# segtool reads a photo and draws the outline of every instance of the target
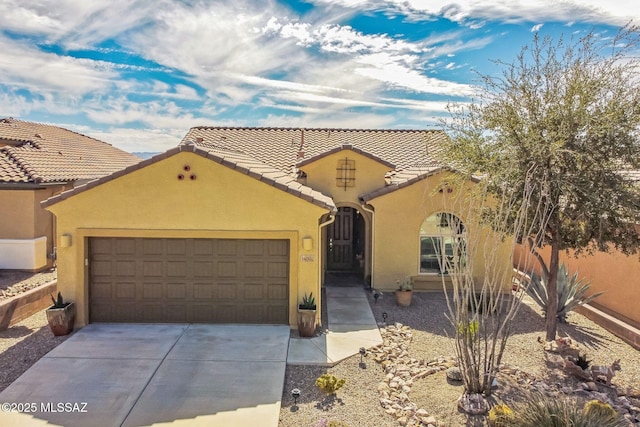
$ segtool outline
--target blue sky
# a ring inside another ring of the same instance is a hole
[[[640,2],[627,0],[320,0],[294,1],[244,0],[208,1],[175,0],[1,0],[0,5],[0,116],[55,124],[101,139],[128,151],[163,151],[176,145],[191,126],[347,127],[352,128],[436,128],[448,102],[468,102],[479,84],[476,72],[498,75],[499,70],[491,60],[513,61],[523,45],[530,42],[536,30],[542,35],[578,37],[591,30],[604,37],[610,37],[629,20],[640,21]]]

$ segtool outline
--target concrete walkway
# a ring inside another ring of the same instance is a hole
[[[310,365],[333,366],[342,360],[358,353],[361,347],[369,348],[381,344],[382,340],[379,330],[368,303],[365,291],[362,287],[327,287],[325,303],[327,307],[328,321],[328,331],[323,335],[312,338],[290,338],[287,364],[294,365]]]

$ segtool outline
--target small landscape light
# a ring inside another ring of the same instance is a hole
[[[385,312],[382,313],[383,322],[386,324],[386,320],[388,316],[389,315]]]
[[[361,356],[361,364],[363,361],[363,357],[366,353],[366,349],[364,347],[360,347],[359,350],[359,352]]]
[[[374,298],[376,305],[378,300],[378,299],[380,296],[380,295],[376,290],[374,293]]]
[[[294,388],[291,392],[291,394],[294,399],[294,406],[297,406],[297,399],[300,397],[301,393],[299,389],[298,388]]]

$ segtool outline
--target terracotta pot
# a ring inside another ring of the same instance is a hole
[[[301,337],[312,337],[315,335],[316,325],[316,310],[306,309],[302,309],[298,308],[298,332]]]
[[[45,311],[46,313],[49,326],[52,332],[56,336],[60,336],[67,335],[73,331],[76,313],[76,305],[72,302],[63,308],[53,308],[53,306]]]
[[[396,300],[397,304],[401,306],[410,306],[412,297],[412,290],[405,291],[397,290],[395,292]]]

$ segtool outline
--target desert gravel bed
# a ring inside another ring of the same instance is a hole
[[[6,388],[39,359],[65,340],[68,336],[54,337],[48,326],[45,311],[43,310],[28,318],[0,333],[0,392]]]
[[[399,426],[395,418],[385,413],[378,399],[377,387],[384,378],[381,367],[374,361],[365,356],[366,370],[359,367],[360,356],[356,355],[330,368],[310,366],[287,366],[280,418],[280,426],[323,426],[331,421],[350,426]],[[383,313],[387,312],[387,323],[399,322],[412,328],[413,338],[409,350],[410,356],[419,359],[432,360],[440,356],[449,357],[454,355],[453,341],[446,335],[451,333],[451,326],[444,314],[447,309],[444,295],[440,293],[414,293],[411,307],[398,307],[392,293],[386,293],[376,302],[370,294],[369,301],[375,317],[381,323]],[[503,362],[520,369],[537,380],[542,381],[553,391],[579,388],[580,382],[566,375],[561,368],[561,356],[543,351],[537,337],[544,338],[544,320],[535,304],[526,298],[519,312],[513,335],[508,342]],[[558,336],[570,336],[596,365],[610,364],[614,359],[621,358],[622,371],[617,373],[612,382],[619,390],[628,387],[640,388],[640,352],[579,314],[569,313],[568,324],[559,324]],[[448,381],[442,372],[414,382],[410,396],[412,401],[435,416],[441,426],[485,426],[485,417],[467,417],[457,410],[455,401],[462,392],[462,386]],[[324,372],[346,380],[344,387],[338,391],[335,398],[326,397],[313,383]],[[512,378],[499,376],[499,386],[493,396],[499,402],[518,398],[522,387]],[[302,394],[295,407],[290,392],[294,388],[299,388]],[[615,389],[609,392],[615,397]]]
[[[57,278],[57,272],[54,268],[37,273],[9,270],[0,270],[0,300],[7,299],[32,289],[50,282]]]

